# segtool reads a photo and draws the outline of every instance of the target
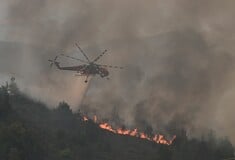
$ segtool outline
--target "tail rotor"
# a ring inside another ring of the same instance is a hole
[[[56,61],[58,57],[57,55],[54,59],[55,60],[47,60],[50,62],[50,66],[52,69],[53,65],[58,61]]]

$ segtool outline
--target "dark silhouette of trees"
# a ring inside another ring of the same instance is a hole
[[[83,122],[81,112],[73,113],[68,104],[62,101],[55,109],[49,109],[43,103],[37,102],[20,93],[18,89],[14,89],[14,95],[12,91],[9,92],[9,86],[0,87],[0,160],[73,160],[77,159],[82,160],[103,160],[118,159],[127,160],[131,159],[160,160],[219,160],[234,156],[234,148],[227,138],[219,138],[212,132],[200,139],[192,138],[188,138],[184,129],[178,131],[176,140],[171,146],[161,145],[132,137],[116,135],[100,129],[97,124],[91,121]],[[152,133],[152,127],[145,125],[146,131],[150,136]],[[18,88],[16,84],[15,88]]]
[[[66,114],[72,114],[72,110],[71,110],[69,105],[65,102],[60,102],[57,108],[56,107],[56,111]]]
[[[15,95],[19,94],[19,89],[15,81],[15,78],[13,77],[11,77],[10,83],[8,87],[9,94],[11,95]]]
[[[10,113],[11,109],[10,103],[9,100],[8,85],[7,83],[6,86],[1,86],[0,91],[0,119],[4,118]]]

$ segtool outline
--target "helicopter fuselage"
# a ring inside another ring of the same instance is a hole
[[[55,63],[58,69],[63,70],[73,71],[77,72],[80,76],[99,75],[103,78],[103,77],[107,77],[109,74],[108,70],[106,68],[102,67],[99,66],[93,63],[91,63],[87,65],[69,66],[71,67],[62,67],[58,64],[60,63]]]
[[[80,69],[77,70],[78,73],[82,75],[87,75],[85,76],[90,75],[100,75],[103,79],[103,77],[107,77],[109,74],[108,70],[107,69],[91,63],[92,64],[86,65],[81,65],[82,67],[79,66]]]

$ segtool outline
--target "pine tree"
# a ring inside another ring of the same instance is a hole
[[[10,95],[15,95],[19,93],[19,89],[15,81],[15,78],[13,77],[12,76],[11,81],[8,87],[8,91]]]
[[[0,89],[0,117],[3,117],[7,115],[11,109],[10,106],[9,98],[8,87],[8,83],[6,83],[6,86],[2,86]]]

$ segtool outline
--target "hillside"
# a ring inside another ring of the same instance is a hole
[[[234,149],[230,142],[226,139],[216,139],[214,134],[205,135],[205,137],[200,139],[188,139],[184,130],[178,132],[176,140],[170,146],[158,144],[144,140],[128,136],[116,135],[107,131],[100,129],[99,126],[92,121],[83,121],[82,113],[73,113],[67,103],[62,102],[54,109],[50,109],[44,104],[34,101],[18,91],[14,94],[9,95],[6,87],[3,86],[0,90],[0,159],[3,160],[144,160],[220,160],[225,158],[234,157]]]

